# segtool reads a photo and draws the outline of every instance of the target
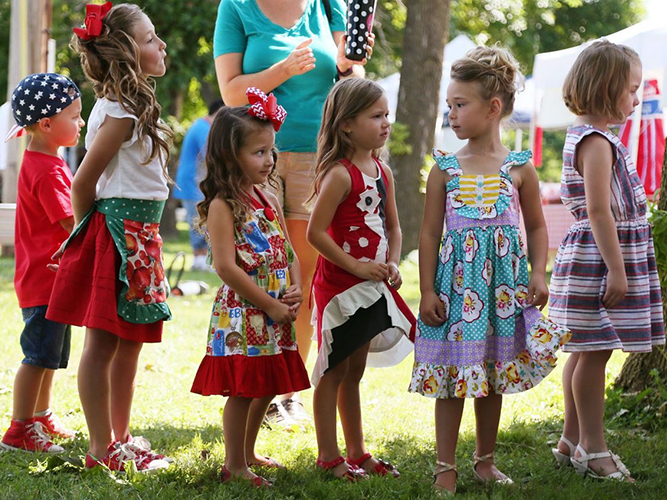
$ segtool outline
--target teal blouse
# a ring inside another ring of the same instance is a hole
[[[220,0],[214,35],[214,57],[230,53],[243,53],[243,74],[259,73],[284,59],[305,39],[312,37],[311,47],[316,60],[314,69],[302,75],[294,76],[272,91],[289,115],[275,138],[278,150],[297,152],[315,152],[317,136],[320,126],[324,101],[335,81],[337,48],[332,35],[332,31],[345,31],[346,6],[344,0],[331,0],[332,19],[329,25],[322,0],[309,0],[303,15],[292,28],[288,29],[273,23],[262,13],[255,0]]]

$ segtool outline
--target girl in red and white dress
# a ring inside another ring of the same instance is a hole
[[[398,266],[402,238],[397,212],[392,171],[379,160],[379,150],[384,146],[390,131],[387,99],[381,87],[372,81],[354,78],[341,81],[334,86],[325,103],[322,124],[318,138],[318,157],[312,198],[316,198],[307,233],[308,240],[320,254],[313,282],[318,355],[310,381],[316,386],[313,403],[318,447],[318,466],[348,480],[366,479],[368,473],[399,476],[394,465],[375,458],[367,451],[363,436],[359,390],[359,384],[368,361],[369,366],[394,366],[412,350],[415,318],[397,291],[402,282]],[[347,460],[341,456],[336,439],[336,407],[340,412],[347,450]]]

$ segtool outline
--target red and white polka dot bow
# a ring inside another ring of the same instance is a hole
[[[277,100],[273,94],[266,95],[263,91],[254,87],[249,87],[246,92],[250,106],[248,113],[262,120],[270,120],[276,132],[278,131],[285,120],[287,114],[284,108],[277,104]]]

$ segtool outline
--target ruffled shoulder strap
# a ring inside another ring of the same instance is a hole
[[[442,150],[434,149],[433,152],[433,157],[437,164],[440,169],[447,172],[450,176],[457,176],[462,174],[462,171],[456,157],[453,153],[448,153]]]
[[[510,152],[501,169],[503,171],[507,173],[512,167],[524,165],[526,163],[532,158],[532,153],[530,150],[520,151],[521,152],[512,151]]]

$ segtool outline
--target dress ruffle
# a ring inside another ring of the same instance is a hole
[[[504,337],[494,337],[490,343],[491,347],[487,353],[490,358],[480,363],[463,365],[455,362],[451,364],[435,364],[427,360],[415,363],[409,390],[432,398],[468,398],[485,397],[491,394],[512,394],[527,390],[535,386],[547,376],[556,365],[556,353],[570,338],[570,332],[545,318],[538,312],[534,314],[526,310],[524,316],[526,334],[522,338]],[[452,353],[455,341],[433,341],[416,344],[423,353],[417,353],[417,358],[445,359],[449,356],[455,361],[456,353]],[[502,356],[501,351],[513,350],[517,353],[509,359],[499,360]]]
[[[309,388],[308,374],[297,350],[283,350],[280,355],[248,357],[243,355],[217,356],[206,355],[200,365],[191,388],[191,392],[206,396],[216,395],[252,398],[258,398],[301,391]]]
[[[392,292],[384,282],[363,281],[333,297],[322,311],[320,330],[322,335],[318,339],[315,335],[312,340],[318,340],[319,344],[318,356],[311,375],[311,382],[315,387],[329,366],[329,356],[333,349],[333,339],[332,330],[348,321],[359,309],[368,308],[384,296],[387,301],[387,311],[393,327],[380,333],[374,337],[370,344],[367,366],[374,367],[384,367],[393,366],[399,363],[413,350],[413,344],[410,339],[414,323],[414,317],[408,309],[404,311],[399,306]],[[317,305],[313,309],[313,324],[316,325],[318,316]]]

